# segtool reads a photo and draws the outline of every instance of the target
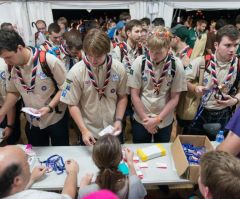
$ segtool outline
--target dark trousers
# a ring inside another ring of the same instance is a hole
[[[14,128],[11,134],[7,139],[7,141],[6,139],[7,144],[12,145],[16,144],[19,140],[21,132],[20,129],[20,116],[21,110],[20,112],[22,105],[22,101],[20,100],[16,103],[15,107],[16,105],[16,114],[14,124]],[[8,123],[7,122],[7,116],[6,116],[3,121],[0,125],[1,128],[5,128]],[[11,125],[13,124],[8,124]]]
[[[152,139],[152,134],[148,132],[142,124],[137,122],[136,120],[133,120],[133,127],[132,125],[133,133],[133,143],[151,143]],[[160,129],[160,127],[157,132],[158,133],[153,134],[154,142],[155,143],[162,143],[169,142],[170,140],[172,129],[172,124],[168,125],[170,126],[165,127]]]
[[[64,117],[58,122],[45,128],[46,129],[41,129],[38,127],[32,126],[30,129],[30,124],[28,121],[25,128],[25,130],[28,140],[29,144],[30,144],[34,146],[49,146],[49,138],[51,138],[51,145],[54,146],[67,146],[69,145],[69,141],[68,122],[68,114],[65,113]]]
[[[210,140],[214,140],[216,136],[216,135],[209,134],[205,129],[204,131],[203,125],[209,123],[220,123],[221,125],[221,130],[225,130],[225,127],[229,120],[230,120],[232,113],[231,109],[230,108],[227,108],[220,110],[204,109],[201,115],[200,116],[196,121],[192,121],[192,124],[187,127],[184,128],[183,134],[200,135],[204,135],[208,136]]]

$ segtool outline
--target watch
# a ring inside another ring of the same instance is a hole
[[[52,113],[53,112],[53,108],[49,105],[46,106],[49,108],[49,113]]]

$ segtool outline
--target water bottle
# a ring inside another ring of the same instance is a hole
[[[216,142],[221,143],[223,142],[224,138],[224,131],[222,130],[220,130],[217,135],[216,138]]]

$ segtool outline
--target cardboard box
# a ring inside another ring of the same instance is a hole
[[[171,151],[177,172],[179,176],[190,180],[193,183],[197,183],[199,174],[199,165],[189,165],[187,158],[182,147],[182,144],[192,144],[195,146],[199,147],[204,146],[208,152],[214,149],[210,141],[207,136],[189,135],[179,135],[174,141],[171,146]]]

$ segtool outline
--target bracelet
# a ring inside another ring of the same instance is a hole
[[[52,113],[53,112],[53,108],[49,105],[46,106],[49,108],[49,113]]]
[[[121,118],[117,118],[116,117],[115,122],[118,121],[120,121],[122,124],[122,119]]]
[[[11,129],[14,129],[14,125],[8,125],[8,124],[5,126]]]
[[[237,101],[234,105],[237,105],[240,101],[235,95],[233,98],[238,100]]]

